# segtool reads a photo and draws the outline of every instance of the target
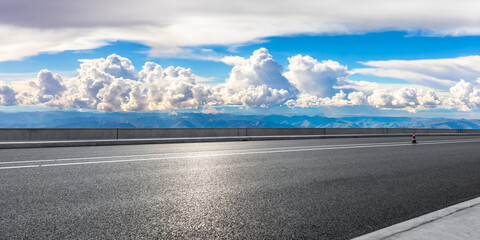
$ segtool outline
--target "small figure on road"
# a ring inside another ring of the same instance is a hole
[[[414,132],[412,135],[412,143],[417,143],[416,138],[416,136]]]

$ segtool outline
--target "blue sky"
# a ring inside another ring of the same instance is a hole
[[[132,1],[112,6],[110,0],[87,1],[81,6],[74,3],[49,4],[49,0],[25,6],[15,1],[0,4],[0,34],[5,37],[0,42],[0,111],[51,110],[66,110],[120,112],[129,111],[201,111],[211,113],[222,111],[237,113],[280,113],[291,114],[352,115],[444,117],[478,117],[480,102],[480,31],[474,5],[468,1],[445,1],[440,4],[429,1],[384,1],[368,0],[364,2],[341,0],[334,6],[327,1],[307,1],[300,3],[293,1],[228,3],[212,1],[180,1],[174,5],[166,5],[153,1],[136,4]],[[107,6],[111,8],[107,14],[100,9]],[[64,14],[52,15],[49,11],[56,11]]]
[[[262,47],[266,48],[285,69],[288,65],[287,58],[299,54],[308,55],[318,59],[325,60],[329,59],[337,61],[351,68],[365,67],[361,64],[362,61],[399,59],[404,60],[445,58],[453,58],[461,56],[477,55],[480,51],[480,36],[464,36],[456,37],[450,36],[434,37],[418,35],[412,35],[404,31],[388,31],[362,34],[317,36],[313,35],[299,35],[263,38],[260,43],[247,43],[234,49],[229,46],[202,46],[223,55],[238,55],[246,58],[254,51]],[[85,59],[104,58],[113,53],[129,58],[137,69],[141,67],[145,61],[153,61],[163,66],[181,66],[192,69],[196,74],[207,77],[215,77],[223,81],[228,77],[231,67],[220,62],[197,59],[190,59],[166,57],[152,57],[147,54],[151,47],[137,43],[118,41],[96,49],[77,51],[68,51],[51,54],[42,54],[15,61],[6,61],[0,62],[0,73],[36,73],[43,68],[59,72],[75,71],[79,65],[78,59]],[[355,75],[354,79],[369,80],[370,78]],[[398,79],[382,79],[388,81],[402,81]]]

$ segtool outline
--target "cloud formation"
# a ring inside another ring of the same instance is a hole
[[[39,72],[35,81],[30,82],[30,86],[35,90],[32,95],[34,99],[30,100],[33,102],[43,103],[47,103],[46,105],[54,104],[55,101],[59,99],[66,90],[63,80],[61,76],[56,74],[53,74],[49,71],[44,69]]]
[[[244,89],[251,85],[255,87],[260,86],[265,84],[274,89],[293,89],[293,87],[289,81],[283,76],[283,67],[276,61],[275,61],[266,48],[261,48],[254,51],[250,57],[246,59],[239,57],[226,57],[223,61],[228,64],[233,66],[229,77],[226,81],[226,87],[234,89]]]
[[[429,108],[434,108],[439,106],[441,102],[437,95],[432,91],[428,91],[420,90],[413,88],[402,88],[394,91],[390,91],[385,89],[379,89],[374,91],[373,94],[368,97],[368,102],[378,108],[395,109],[404,109],[410,112],[415,112],[418,108],[422,109]]]
[[[8,106],[15,105],[17,102],[16,97],[16,93],[13,89],[8,86],[4,85],[0,85],[0,105]]]
[[[332,97],[326,97],[324,98],[313,95],[307,93],[299,94],[295,100],[290,100],[286,102],[286,105],[290,107],[301,107],[324,106],[329,106],[337,107],[349,105],[357,105],[358,101],[351,101],[349,97],[347,100],[347,94],[341,90]],[[353,93],[352,97],[358,93]],[[358,98],[354,100],[359,100]],[[362,102],[366,102],[361,100],[360,100]]]
[[[259,2],[250,0],[236,2],[215,0],[202,0],[196,1],[178,0],[167,5],[164,1],[146,0],[141,2],[130,0],[123,1],[119,4],[113,0],[85,0],[80,2],[51,0],[36,1],[20,0],[13,1],[3,0],[0,5],[0,61],[19,59],[41,53],[61,52],[67,50],[93,49],[107,44],[112,41],[122,40],[140,43],[152,47],[150,54],[157,56],[188,54],[187,48],[209,45],[229,45],[249,42],[272,36],[282,36],[296,34],[344,34],[364,32],[374,32],[387,29],[413,31],[421,34],[442,36],[447,35],[480,35],[480,27],[477,20],[480,2],[465,0],[445,0],[440,2],[432,0],[416,1],[412,0],[396,1],[372,0],[361,1],[349,0],[326,1],[306,0],[300,4],[293,0],[278,1],[268,0]]]
[[[472,108],[480,108],[480,85],[468,82],[463,79],[454,86],[450,88],[450,98],[446,102],[446,106],[453,108],[457,108],[461,111],[471,111]]]
[[[480,83],[476,81],[473,73],[470,81],[460,80],[444,91],[413,84],[386,84],[349,80],[350,73],[345,66],[331,60],[319,61],[309,56],[297,55],[289,58],[288,72],[284,72],[282,67],[270,54],[267,49],[262,48],[255,51],[247,58],[235,56],[224,58],[224,62],[232,66],[229,78],[223,83],[212,85],[202,84],[203,78],[194,74],[191,69],[170,66],[165,68],[153,62],[146,62],[138,72],[129,59],[113,54],[105,58],[80,60],[78,75],[74,77],[63,77],[46,70],[40,70],[36,79],[21,87],[17,84],[0,86],[0,105],[37,105],[65,109],[94,109],[107,112],[132,111],[144,111],[186,109],[200,109],[204,112],[214,113],[214,107],[223,106],[235,106],[241,108],[264,108],[272,106],[304,107],[321,106],[333,107],[367,105],[382,109],[394,109],[415,112],[420,109],[443,108],[454,108],[464,111],[480,108]],[[474,67],[466,64],[473,71]]]
[[[222,60],[226,63],[233,66],[229,77],[223,85],[215,88],[215,95],[219,104],[234,105],[241,105],[249,108],[264,107],[280,104],[298,92],[295,87],[283,75],[283,68],[269,53],[267,49],[262,48],[257,50],[247,59],[239,57],[227,57]]]
[[[285,100],[292,97],[297,90],[283,75],[283,68],[271,56],[266,49],[260,49],[252,53],[250,58],[239,61],[234,64],[229,78],[222,84],[211,86],[199,83],[203,78],[194,75],[191,69],[170,66],[166,68],[152,62],[145,63],[140,71],[137,71],[129,59],[113,54],[106,58],[90,59],[82,59],[78,72],[78,76],[71,78],[64,78],[47,70],[41,70],[36,79],[29,84],[31,91],[19,90],[18,94],[6,85],[3,92],[2,105],[11,105],[17,102],[23,105],[40,105],[62,109],[95,109],[106,112],[129,111],[144,111],[182,109],[200,109],[212,105],[231,105],[249,108],[266,107],[282,104]]]
[[[463,79],[468,82],[474,82],[480,79],[480,56],[475,55],[473,56],[459,57],[455,58],[435,59],[413,60],[399,60],[377,61],[372,61],[364,62],[363,64],[372,68],[367,68],[355,69],[353,73],[383,77],[387,77],[405,80],[411,83],[442,90],[447,90],[454,85],[461,79]]]
[[[18,99],[23,104],[37,104],[64,109],[78,108],[95,109],[108,112],[117,111],[142,111],[176,109],[186,109],[199,108],[206,104],[211,90],[197,83],[197,78],[190,69],[169,67],[164,70],[158,63],[146,62],[141,71],[137,72],[129,59],[113,54],[105,58],[82,60],[79,68],[77,77],[65,79],[46,70],[41,70],[35,81],[31,81],[30,85],[35,91],[31,94],[22,92]]]
[[[309,56],[296,55],[296,56],[288,58],[289,62],[289,66],[288,67],[289,71],[285,73],[285,77],[298,88],[301,92],[311,94],[320,97],[330,97],[336,94],[337,90],[333,87],[344,83],[343,82],[349,75],[346,66],[342,66],[340,63],[331,60],[319,62],[315,59]]]

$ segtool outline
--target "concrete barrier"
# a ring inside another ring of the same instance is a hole
[[[201,137],[227,137],[290,136],[327,135],[381,135],[410,134],[414,132],[418,134],[480,134],[480,130],[466,129],[417,129],[395,128],[156,128],[148,129],[142,128],[138,129],[132,128],[81,128],[57,129],[53,128],[37,129],[5,129],[0,129],[0,141],[6,142],[19,141],[25,141],[86,140],[128,139],[178,138]]]
[[[0,141],[29,141],[30,139],[30,137],[31,129],[0,129]]]
[[[424,134],[432,132],[437,132],[436,130],[446,130],[444,129],[422,129],[414,128],[410,129],[402,128],[388,128],[386,131],[387,134],[398,134],[417,133],[424,133]],[[441,133],[441,131],[437,131],[439,132],[437,133]],[[442,133],[444,133],[443,131]]]
[[[0,129],[0,141],[38,141],[61,140],[90,140],[113,139],[117,139],[117,128],[87,128],[65,129],[45,128],[43,129],[37,128],[33,129]]]
[[[135,129],[118,129],[118,139],[132,139],[155,138],[170,138],[193,137],[212,137],[235,136],[241,136],[245,131],[239,128],[160,128],[162,129],[156,128],[149,129],[141,128]]]
[[[479,131],[480,130],[474,129],[458,129],[458,133],[478,133]]]
[[[386,134],[386,133],[385,129],[381,128],[325,128],[325,134],[328,135],[347,134]]]
[[[325,135],[325,128],[246,128],[246,136],[272,136],[293,135]]]

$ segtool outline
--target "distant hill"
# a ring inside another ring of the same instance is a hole
[[[279,127],[288,128],[425,128],[458,129],[480,129],[480,120],[472,119],[413,118],[403,117],[351,117],[335,118],[320,116],[310,116],[300,115],[294,116],[272,115],[247,115],[225,114],[181,113],[175,115],[164,113],[147,112],[143,113],[103,113],[81,112],[52,111],[48,112],[20,112],[12,113],[0,112],[0,128],[7,128],[227,128],[238,127],[261,128]]]

